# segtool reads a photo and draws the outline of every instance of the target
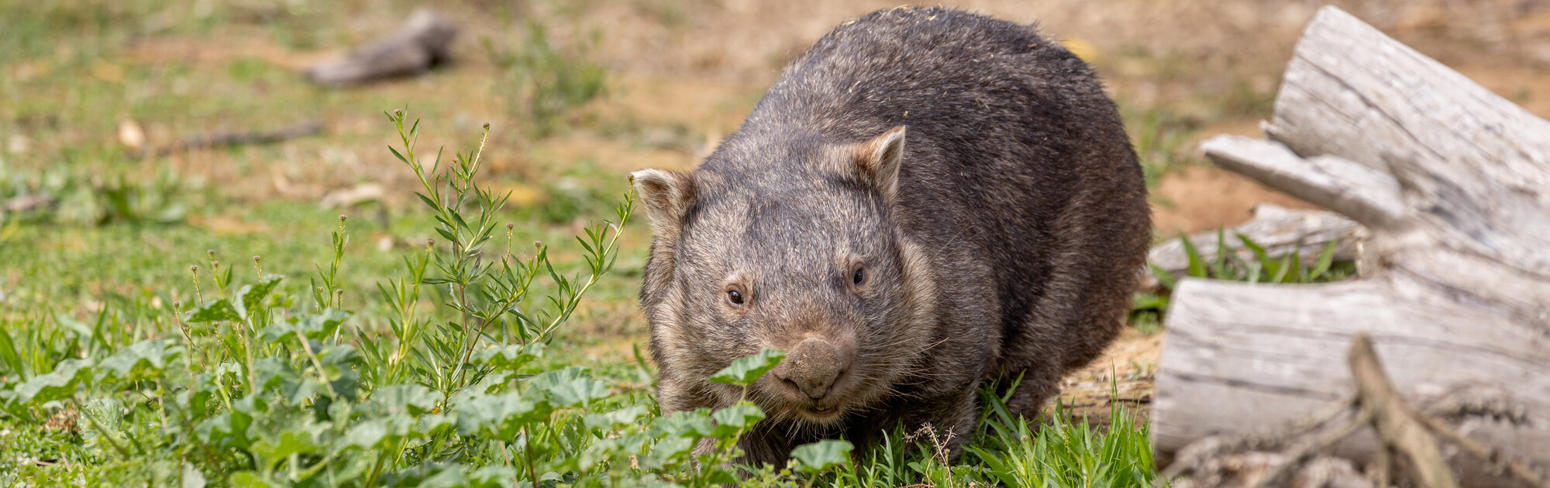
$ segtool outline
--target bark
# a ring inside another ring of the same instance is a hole
[[[1289,65],[1264,140],[1222,136],[1206,142],[1204,151],[1216,164],[1353,219],[1371,232],[1361,248],[1360,281],[1319,285],[1263,285],[1185,280],[1173,294],[1152,417],[1155,448],[1163,460],[1194,440],[1211,435],[1274,430],[1328,408],[1356,389],[1341,354],[1356,334],[1369,333],[1401,397],[1413,405],[1494,405],[1523,415],[1458,408],[1459,431],[1543,473],[1550,460],[1550,352],[1550,124],[1335,8],[1325,7],[1307,28]],[[1448,460],[1465,486],[1502,486],[1480,461],[1452,449]],[[1337,446],[1337,451],[1365,462],[1372,458],[1372,435],[1360,434]]]

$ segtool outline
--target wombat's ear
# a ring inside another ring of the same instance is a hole
[[[896,194],[898,186],[898,176],[903,156],[906,131],[906,126],[897,126],[861,145],[857,160],[859,172],[864,179],[874,185],[887,201],[891,202]]]
[[[694,199],[694,187],[692,177],[684,172],[668,170],[647,169],[631,173],[630,178],[650,218],[654,234],[659,237],[671,239],[676,237],[682,225],[682,219]]]

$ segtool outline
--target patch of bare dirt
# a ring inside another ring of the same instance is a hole
[[[334,54],[326,52],[302,52],[288,49],[275,43],[260,32],[233,27],[227,34],[228,38],[240,38],[243,42],[213,43],[200,39],[169,37],[156,37],[139,39],[127,44],[121,52],[121,61],[140,64],[159,64],[171,62],[185,62],[193,64],[223,64],[240,58],[256,58],[273,65],[296,71],[302,70]]]
[[[1062,380],[1058,406],[1065,409],[1062,413],[1068,416],[1078,418],[1086,417],[1098,424],[1103,422],[1116,404],[1133,413],[1145,415],[1152,400],[1157,362],[1160,356],[1163,333],[1146,334],[1128,327],[1102,356],[1081,370],[1070,373]],[[1053,412],[1056,404],[1047,406],[1047,412]]]
[[[268,225],[263,222],[248,221],[227,215],[212,215],[194,214],[189,217],[189,224],[195,227],[202,228],[216,235],[247,235],[263,233],[269,230]]]
[[[1251,209],[1256,203],[1267,202],[1290,208],[1312,208],[1311,205],[1289,196],[1266,188],[1236,175],[1212,166],[1187,166],[1163,179],[1153,193],[1153,213],[1157,236],[1167,237],[1182,233],[1186,234],[1221,228],[1230,228],[1251,218]]]

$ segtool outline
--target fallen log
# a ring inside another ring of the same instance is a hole
[[[322,63],[304,72],[307,78],[318,84],[339,86],[356,84],[396,77],[415,75],[451,60],[451,44],[458,32],[458,26],[434,11],[426,8],[422,8],[415,11],[397,32],[357,48],[345,57]]]
[[[1401,486],[1452,488],[1459,486],[1441,451],[1443,441],[1490,465],[1493,472],[1529,486],[1543,486],[1549,481],[1519,462],[1503,458],[1499,452],[1460,435],[1449,419],[1457,406],[1434,404],[1423,410],[1405,402],[1395,389],[1367,335],[1359,334],[1347,352],[1347,363],[1356,388],[1333,410],[1307,423],[1274,435],[1219,436],[1195,441],[1162,474],[1174,487],[1245,487],[1266,488],[1286,486],[1317,488],[1333,486],[1391,486],[1390,481],[1401,480]],[[1377,461],[1367,466],[1365,475],[1357,474],[1348,460],[1330,457],[1328,449],[1364,427],[1371,427],[1381,447],[1375,447]],[[1504,412],[1501,416],[1517,418],[1516,413]]]
[[[1339,10],[1325,6],[1305,30],[1287,69],[1264,140],[1222,136],[1204,143],[1205,154],[1218,165],[1353,219],[1371,231],[1360,256],[1361,280],[1319,285],[1257,285],[1199,280],[1183,280],[1173,294],[1151,418],[1154,447],[1161,462],[1198,439],[1227,434],[1277,431],[1340,402],[1354,387],[1351,373],[1341,366],[1341,351],[1359,334],[1369,334],[1402,399],[1416,405],[1450,401],[1503,406],[1491,409],[1457,409],[1457,432],[1538,474],[1550,467],[1550,181],[1550,124]],[[1463,486],[1523,486],[1458,448],[1444,453]],[[1350,437],[1333,447],[1338,454],[1367,464],[1380,457],[1370,430]]]

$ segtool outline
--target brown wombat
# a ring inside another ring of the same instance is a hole
[[[794,446],[824,438],[846,437],[863,449],[885,429],[932,427],[956,452],[975,426],[981,384],[1020,382],[1009,403],[1015,412],[1032,417],[1053,393],[1062,374],[1095,358],[1121,328],[1151,234],[1143,175],[1114,105],[1083,61],[1029,27],[954,10],[935,8],[898,8],[874,12],[829,33],[789,66],[742,125],[693,173],[645,169],[631,175],[655,232],[640,297],[651,327],[651,351],[661,370],[659,400],[664,411],[731,405],[744,393],[740,388],[708,382],[708,377],[735,359],[769,347],[784,350],[789,357],[747,391],[769,417],[739,441],[750,461],[783,463]]]

